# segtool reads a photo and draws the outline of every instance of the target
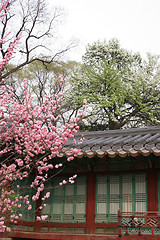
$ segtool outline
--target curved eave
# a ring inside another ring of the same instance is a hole
[[[147,157],[151,154],[153,154],[156,156],[160,156],[160,126],[153,127],[127,129],[109,130],[103,131],[83,132],[76,133],[74,137],[76,141],[73,141],[73,139],[69,139],[62,149],[60,156],[66,156],[68,157],[73,155],[70,150],[77,147],[81,149],[81,152],[76,157],[81,158],[86,155],[89,158],[94,158],[92,157],[97,156],[100,158],[107,156],[114,158],[117,156],[124,158],[128,156],[136,157],[139,155]],[[83,136],[85,140],[79,145],[75,146],[74,142],[78,142]]]
[[[108,155],[109,157],[113,158],[117,156],[117,155],[124,158],[125,157],[128,155],[133,156],[131,157],[136,157],[140,154],[146,157],[153,153],[156,156],[160,156],[160,149],[156,148],[158,147],[153,147],[152,149],[148,150],[144,147],[138,150],[134,150],[136,149],[132,148],[126,151],[123,149],[119,149],[115,151],[111,150],[113,149],[109,149],[105,151],[104,151],[101,149],[95,150],[97,151],[87,150],[85,151],[81,150],[81,151],[77,156],[78,158],[82,158],[83,156],[87,156],[89,158],[93,158],[94,156],[98,156],[99,158],[103,158],[103,157]],[[58,155],[58,157],[62,157],[64,156],[69,157],[74,155],[69,152],[71,151],[64,151]]]

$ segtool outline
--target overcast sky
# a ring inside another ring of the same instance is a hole
[[[80,44],[78,49],[70,54],[70,58],[76,60],[80,61],[82,56],[85,52],[85,48],[88,43],[93,43],[94,41],[101,40],[101,41],[106,40],[107,41],[112,38],[116,38],[120,41],[121,47],[130,50],[134,52],[140,52],[144,58],[147,51],[153,54],[160,54],[160,0],[47,0],[55,5],[63,7],[65,11],[66,15],[65,22],[61,25],[60,30],[61,35],[65,41],[66,41],[72,38],[76,38],[80,40]]]

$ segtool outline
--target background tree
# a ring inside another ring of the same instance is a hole
[[[149,125],[155,125],[160,123],[159,112],[160,114],[159,103],[160,98],[159,89],[159,75],[160,71],[159,58],[158,56],[152,56],[148,54],[146,61],[142,61],[140,54],[135,54],[120,47],[118,40],[112,39],[108,43],[104,42],[102,43],[98,42],[88,46],[85,54],[83,57],[83,63],[80,70],[72,79],[72,94],[69,98],[75,108],[80,107],[82,103],[82,99],[86,98],[88,103],[86,116],[87,122],[83,127],[90,130],[117,129],[127,127],[136,127]]]
[[[23,79],[27,77],[28,83],[29,91],[32,95],[34,98],[36,103],[40,105],[43,103],[44,97],[45,95],[50,96],[55,94],[56,92],[56,88],[55,83],[59,77],[59,75],[62,75],[64,79],[66,79],[69,85],[68,79],[70,78],[72,74],[76,71],[78,64],[77,62],[73,61],[64,62],[62,61],[47,63],[45,65],[41,62],[39,61],[35,61],[27,65],[18,71],[10,75],[5,81],[5,86],[9,89],[11,86],[15,94],[15,98],[20,101],[24,100],[20,97],[23,93]],[[12,64],[9,64],[7,69],[14,68]]]
[[[35,104],[40,106],[43,104],[45,97],[52,98],[60,92],[58,91],[65,91],[71,87],[69,80],[71,76],[75,72],[76,72],[79,66],[79,63],[72,61],[65,62],[61,61],[52,63],[49,63],[45,65],[39,61],[34,61],[34,62],[26,66],[22,69],[10,75],[5,81],[5,85],[8,90],[12,87],[14,94],[14,98],[16,98],[19,102],[23,103],[23,79],[26,77],[28,81],[28,90],[33,98]],[[76,116],[77,111],[73,109],[69,102],[67,102],[65,96],[67,93],[63,96],[63,100],[61,104],[61,108],[56,110],[56,114],[61,116],[61,121],[63,121],[63,124],[69,121],[71,117]],[[62,75],[64,81],[60,89],[59,85],[59,75]],[[8,65],[8,68],[13,68],[13,65]]]
[[[14,60],[14,64],[8,68],[5,64],[3,71],[0,76],[0,81],[4,78],[8,77],[12,73],[17,71],[26,65],[31,63],[35,61],[40,61],[44,63],[44,64],[50,62],[57,61],[61,55],[76,45],[74,41],[71,42],[62,49],[58,50],[57,45],[55,51],[53,45],[55,45],[56,26],[61,19],[63,12],[61,9],[56,8],[48,10],[47,5],[45,0],[8,0],[7,3],[7,14],[3,15],[2,20],[0,24],[0,35],[2,40],[9,32],[8,38],[0,42],[0,46],[1,58],[5,59],[14,40],[14,38],[22,34],[21,40],[21,44],[17,47],[18,53],[12,60],[12,64]]]

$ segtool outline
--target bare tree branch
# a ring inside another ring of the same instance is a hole
[[[56,8],[48,13],[45,7],[45,0],[14,0],[9,3],[10,7],[8,12],[7,10],[7,15],[3,17],[3,22],[0,23],[2,27],[0,33],[2,39],[6,35],[8,31],[11,31],[10,39],[0,44],[0,51],[3,59],[8,51],[9,46],[13,43],[14,39],[22,32],[21,44],[17,48],[19,52],[19,59],[16,57],[13,68],[8,70],[7,65],[3,72],[0,76],[0,82],[7,77],[8,77],[15,72],[21,69],[25,66],[35,61],[39,61],[46,65],[49,63],[53,62],[65,53],[76,46],[77,44],[74,42],[69,43],[64,49],[58,50],[53,53],[53,50],[48,46],[49,44],[46,45],[46,40],[53,36],[53,31],[58,19],[62,17],[62,12]],[[16,23],[13,29],[13,22]],[[45,57],[43,53],[43,52],[45,52]],[[45,49],[46,51],[42,50]]]

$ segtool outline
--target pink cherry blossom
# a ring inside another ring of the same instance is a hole
[[[50,196],[50,192],[47,192],[46,194],[46,198],[49,198]]]
[[[11,228],[10,227],[6,227],[6,232],[11,232]]]
[[[62,183],[64,184],[67,184],[67,181],[65,180],[64,179]]]
[[[42,215],[41,218],[43,221],[49,216],[47,215]]]
[[[54,167],[54,174],[57,175],[65,166],[65,161],[60,163],[56,163],[56,157],[61,154],[63,145],[71,138],[76,145],[77,143],[74,139],[74,134],[79,130],[78,122],[84,117],[84,110],[82,110],[78,113],[77,117],[70,120],[70,122],[63,125],[59,128],[55,125],[60,118],[61,120],[61,115],[57,115],[54,113],[58,112],[63,100],[63,95],[66,89],[65,84],[66,80],[60,74],[57,84],[57,94],[49,99],[46,95],[45,100],[41,106],[36,106],[31,96],[28,91],[27,84],[28,86],[27,79],[24,79],[23,99],[25,100],[21,103],[14,99],[14,93],[12,89],[6,90],[5,86],[0,85],[0,141],[1,147],[0,152],[0,156],[2,160],[0,167],[0,187],[1,191],[0,200],[0,210],[1,214],[0,221],[0,232],[11,231],[6,225],[7,215],[11,222],[16,223],[18,219],[23,217],[21,212],[17,215],[15,214],[15,207],[20,212],[23,204],[29,211],[33,208],[32,206],[33,202],[38,200],[41,195],[45,197],[41,198],[44,201],[42,206],[46,207],[45,200],[50,197],[50,192],[43,194],[48,177],[52,172]],[[0,71],[3,72],[5,66],[9,61],[15,52],[16,46],[19,42],[21,37],[21,32],[10,45],[4,57],[0,63]],[[6,7],[9,0],[1,1],[0,10],[0,17],[5,16],[7,11]],[[71,156],[67,158],[68,162],[74,159],[81,150],[74,148],[70,152]],[[34,189],[35,193],[30,199],[29,195],[22,195],[24,185],[29,193],[29,188]],[[68,183],[73,184],[76,177],[75,175],[66,180],[59,183],[59,187]],[[34,178],[29,185],[25,185],[25,180],[30,179],[31,174]],[[47,215],[42,216],[36,216],[38,221],[47,219]],[[7,40],[9,34],[0,39],[0,44]],[[84,109],[86,108],[87,101],[84,98]],[[34,168],[34,175],[30,172]],[[83,138],[79,141],[83,143]],[[71,87],[69,85],[67,92]],[[64,88],[64,92],[60,90]],[[12,160],[11,162],[8,156],[9,156]],[[14,186],[12,190],[10,186]]]
[[[36,219],[38,221],[42,220],[41,219],[41,217],[37,216]]]
[[[74,159],[74,157],[69,157],[68,156],[67,161],[70,161]]]
[[[31,210],[32,208],[32,206],[30,204],[28,207],[28,210]]]

